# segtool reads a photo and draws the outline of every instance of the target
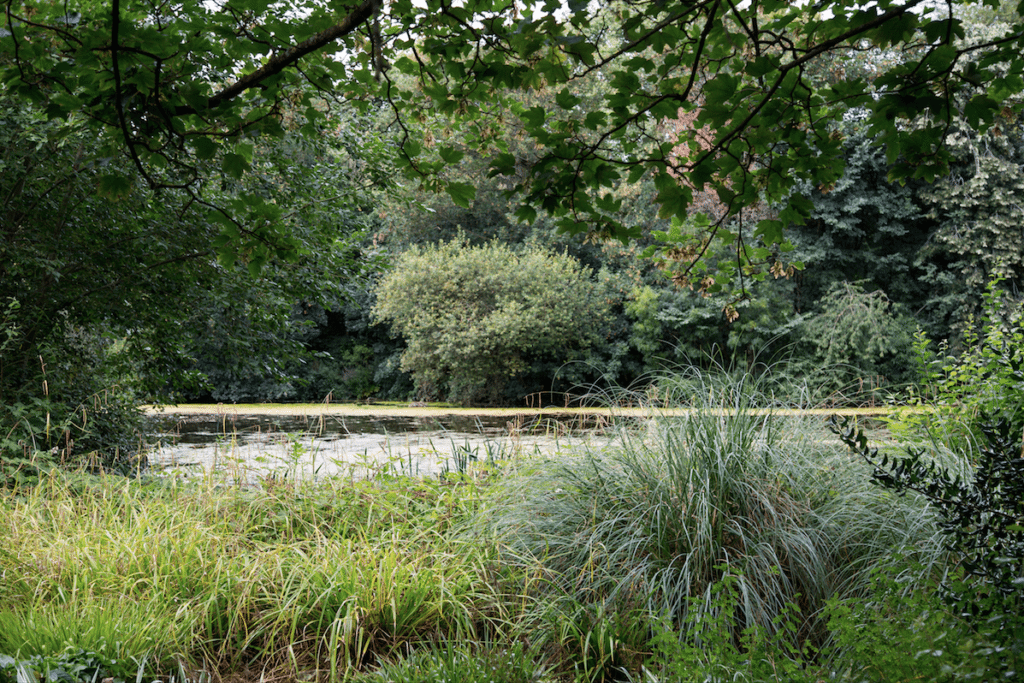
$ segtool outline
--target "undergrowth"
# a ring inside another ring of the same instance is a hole
[[[945,575],[955,577],[932,508],[914,491],[901,496],[871,484],[871,466],[827,434],[821,418],[782,416],[776,400],[749,376],[709,377],[696,372],[659,387],[661,410],[608,427],[606,437],[544,456],[522,452],[480,467],[471,457],[439,477],[271,478],[247,484],[228,477],[189,481],[145,476],[133,480],[51,471],[33,485],[0,489],[0,683],[140,681],[406,682],[432,681],[579,682],[982,680],[1016,655],[994,651],[1005,642],[947,607],[936,589]],[[970,458],[936,452],[946,471],[970,475]]]
[[[103,662],[103,677],[134,678],[142,661],[147,676],[175,670],[182,665],[224,674],[258,663],[266,675],[302,671],[337,678],[376,656],[387,656],[405,644],[440,638],[474,638],[479,630],[501,631],[499,602],[484,580],[490,548],[451,540],[446,527],[477,503],[468,478],[457,484],[428,480],[390,479],[384,482],[320,482],[250,489],[156,481],[144,485],[112,476],[83,480],[55,471],[34,488],[9,490],[0,497],[3,576],[0,590],[0,652],[25,662],[83,651]]]
[[[781,416],[761,407],[771,404],[748,375],[727,383],[695,374],[669,405],[688,409],[655,415],[640,429],[624,428],[611,445],[540,461],[504,486],[479,521],[501,540],[504,562],[531,578],[530,593],[545,596],[540,605],[567,597],[579,603],[601,605],[609,612],[636,610],[667,616],[675,627],[684,629],[707,616],[714,586],[726,575],[734,576],[742,598],[726,625],[734,636],[753,626],[772,630],[777,619],[795,606],[799,637],[816,643],[828,637],[820,615],[828,598],[855,596],[865,589],[870,571],[898,550],[931,567],[943,562],[931,513],[919,498],[891,496],[871,486],[868,467],[851,456],[840,443],[824,440],[821,418]]]

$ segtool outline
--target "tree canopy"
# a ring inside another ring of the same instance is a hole
[[[507,178],[525,199],[517,215],[527,221],[546,210],[566,232],[594,231],[628,240],[640,232],[620,215],[622,188],[645,178],[655,183],[662,217],[686,218],[697,192],[716,194],[722,211],[703,220],[701,231],[673,247],[683,268],[692,269],[715,235],[733,248],[733,264],[718,260],[715,288],[737,276],[762,277],[777,265],[786,224],[803,222],[811,202],[792,189],[798,181],[826,189],[842,175],[841,136],[835,126],[854,107],[864,111],[868,133],[886,152],[892,179],[935,178],[947,169],[946,134],[959,119],[980,131],[996,127],[1021,109],[1024,25],[1003,23],[982,40],[966,40],[960,11],[975,2],[921,0],[829,0],[812,4],[765,0],[676,0],[518,3],[514,0],[391,0],[307,0],[285,4],[266,0],[57,2],[27,4],[6,0],[0,44],[0,78],[6,90],[38,103],[51,118],[83,117],[98,131],[97,159],[125,157],[145,184],[187,192],[224,226],[218,249],[261,260],[273,255],[294,256],[299,246],[269,201],[249,196],[243,209],[210,200],[209,163],[237,179],[253,170],[252,133],[298,129],[314,135],[339,100],[388,109],[400,133],[400,166],[405,175],[468,204],[474,192],[469,184],[445,179],[441,171],[471,146],[489,155],[491,174]],[[493,133],[514,126],[537,150],[527,165]],[[458,145],[439,130],[422,136],[415,123],[429,115],[461,125]],[[767,201],[775,208],[750,235],[736,227],[745,208]],[[101,193],[124,195],[133,176],[111,168],[97,179]],[[599,107],[580,108],[579,84],[595,77],[603,82]],[[556,106],[526,105],[510,91],[549,91]]]
[[[398,360],[405,349],[383,331],[368,333],[374,288],[344,281],[374,254],[466,236],[476,245],[499,239],[566,245],[550,228],[591,237],[568,247],[609,293],[613,320],[585,353],[615,381],[628,381],[662,358],[678,358],[715,345],[746,356],[803,324],[791,313],[822,314],[819,295],[855,278],[867,296],[899,304],[882,312],[908,328],[922,321],[937,340],[953,319],[969,320],[984,280],[999,274],[1011,290],[1020,279],[1019,182],[1024,25],[1018,5],[920,0],[791,4],[777,0],[619,0],[518,4],[512,0],[299,1],[118,0],[26,3],[5,0],[0,26],[0,166],[0,338],[0,402],[13,406],[43,387],[52,403],[76,405],[105,385],[127,376],[148,397],[204,377],[206,390],[235,398],[259,391],[330,392],[342,384],[359,396],[386,384],[408,391]],[[508,387],[551,375],[550,358],[525,354]],[[87,370],[122,357],[128,365],[89,387],[57,365]],[[374,376],[349,377],[339,358],[376,358]],[[405,205],[362,190],[402,182]],[[291,381],[309,351],[318,352],[304,386]],[[354,291],[365,310],[341,312]],[[772,283],[769,276],[794,275],[805,260],[807,274]],[[698,296],[725,291],[730,306]],[[644,250],[659,257],[638,266],[634,256]],[[631,266],[613,265],[613,246]],[[361,232],[391,227],[362,243]]]
[[[280,211],[278,219],[306,253],[300,261],[259,260],[259,254],[229,252],[247,265],[216,257],[214,246],[225,238],[222,229],[186,190],[170,188],[153,191],[140,182],[119,202],[95,193],[104,175],[116,172],[138,179],[131,165],[116,157],[102,162],[90,156],[96,137],[81,117],[49,120],[39,108],[0,93],[0,485],[8,475],[8,454],[15,454],[13,469],[28,466],[34,451],[52,452],[64,463],[78,463],[91,452],[125,456],[138,449],[136,402],[169,401],[218,379],[259,374],[265,383],[289,381],[289,365],[307,355],[299,337],[306,307],[337,306],[373,255],[360,253],[359,238],[373,221],[362,157],[353,153],[346,134],[326,134],[314,141],[294,135],[253,144],[259,162],[240,181],[212,169],[205,171],[217,187],[207,189],[209,203],[246,207],[249,197],[259,197]]]

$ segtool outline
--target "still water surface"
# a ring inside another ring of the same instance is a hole
[[[476,462],[506,458],[514,454],[551,452],[558,449],[578,447],[582,442],[599,437],[606,422],[594,415],[479,415],[295,416],[240,414],[193,414],[153,416],[157,434],[147,455],[154,471],[182,475],[198,475],[216,471],[248,482],[269,476],[346,476],[361,478],[382,473],[431,475],[460,470]]]

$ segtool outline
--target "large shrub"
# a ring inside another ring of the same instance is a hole
[[[608,307],[589,271],[569,256],[531,247],[518,251],[496,242],[474,248],[457,241],[412,249],[400,255],[394,268],[380,283],[374,312],[378,320],[390,322],[394,330],[405,338],[408,346],[402,357],[402,369],[413,373],[421,397],[443,396],[462,403],[496,401],[508,379],[530,367],[530,361],[540,355],[563,361],[594,343]]]
[[[872,466],[872,480],[883,488],[902,496],[911,491],[926,499],[937,512],[942,545],[956,561],[951,572],[945,576],[939,593],[967,632],[965,649],[970,670],[956,680],[1014,680],[1024,659],[1024,625],[1021,586],[1024,581],[1024,469],[1019,432],[1006,420],[978,426],[983,438],[977,449],[961,454],[960,463],[970,462],[969,469],[947,467],[937,457],[939,449],[907,448],[902,456],[879,455],[878,450],[870,448],[862,431],[850,425],[848,418],[841,425],[834,421],[831,428],[851,450]]]

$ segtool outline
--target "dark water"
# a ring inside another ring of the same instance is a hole
[[[600,429],[606,422],[599,416],[564,413],[541,416],[531,415],[476,415],[450,414],[434,416],[387,415],[383,416],[319,416],[214,415],[210,414],[188,415],[163,415],[149,418],[155,433],[178,444],[209,444],[230,435],[246,438],[276,433],[287,434],[313,434],[328,439],[358,434],[389,436],[412,433],[432,433],[506,436],[513,432],[529,434],[578,434]]]

